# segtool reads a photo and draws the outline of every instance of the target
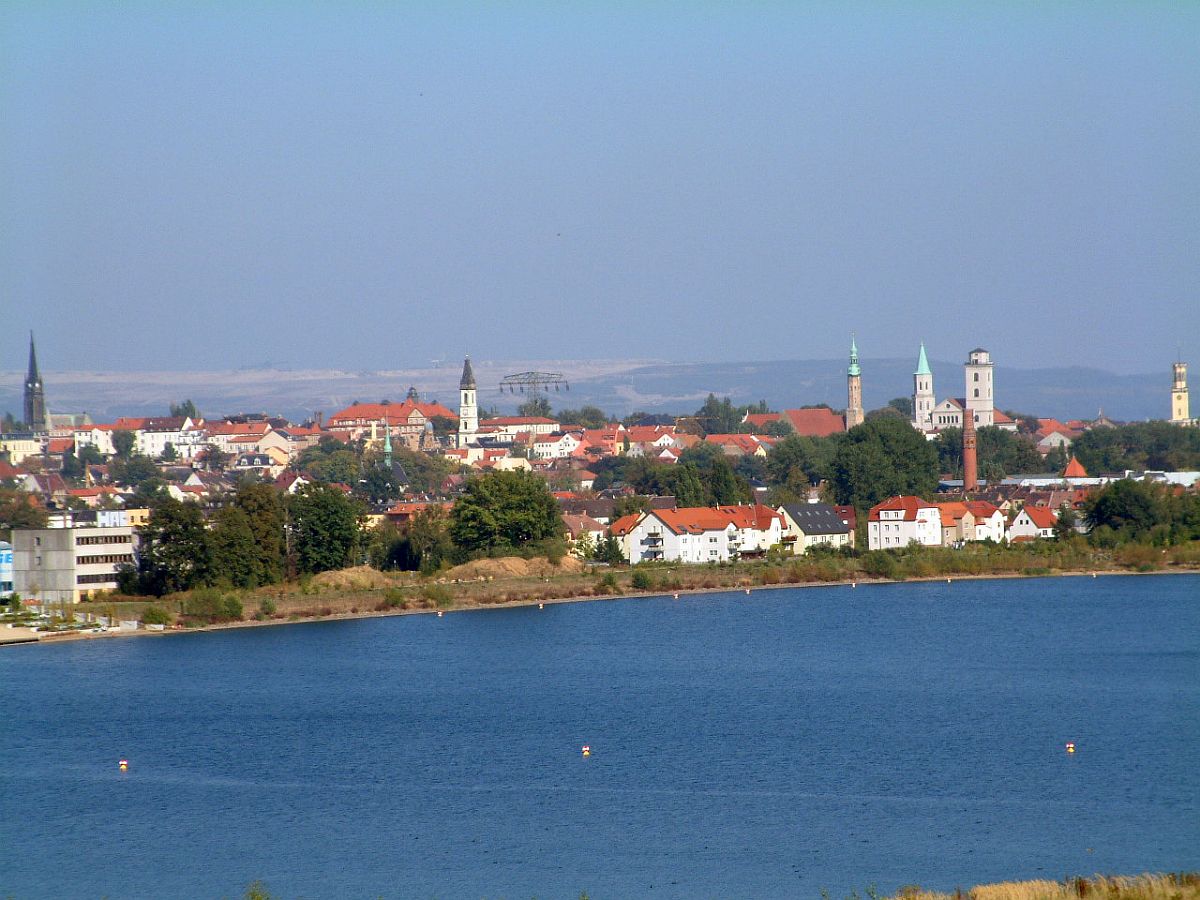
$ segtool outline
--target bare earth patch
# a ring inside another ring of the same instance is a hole
[[[585,568],[582,562],[573,557],[564,557],[557,566],[544,558],[525,559],[520,557],[503,557],[491,559],[480,559],[453,568],[441,574],[443,578],[462,580],[483,578],[545,577],[579,573]]]

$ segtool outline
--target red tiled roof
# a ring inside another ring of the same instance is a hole
[[[611,533],[615,536],[622,536],[628,534],[642,517],[642,513],[636,513],[621,517],[612,523],[610,527]]]
[[[1062,475],[1067,478],[1076,477],[1087,477],[1087,471],[1073,454]]]
[[[845,423],[842,416],[827,408],[821,408],[785,410],[783,414],[794,430],[798,435],[813,437],[824,437],[845,431]]]
[[[871,508],[869,512],[869,521],[880,521],[880,511],[904,511],[903,521],[917,521],[919,510],[936,509],[936,505],[915,496],[896,496]]]
[[[1047,507],[1031,506],[1025,506],[1022,511],[1027,514],[1029,518],[1037,529],[1052,528],[1058,519],[1055,511]]]

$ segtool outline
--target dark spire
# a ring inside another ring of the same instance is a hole
[[[476,389],[476,384],[471,363],[469,356],[465,357],[462,377],[460,381],[460,389],[466,390],[468,389],[472,390]]]
[[[35,432],[47,431],[49,426],[48,418],[46,414],[43,384],[38,369],[34,339],[31,330],[30,339],[29,367],[24,386],[24,418],[26,427]]]
[[[31,330],[30,334],[29,357],[27,380],[31,383],[40,382],[40,376],[38,370],[35,345],[33,332]]]

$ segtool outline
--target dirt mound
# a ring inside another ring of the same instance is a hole
[[[342,590],[366,590],[389,587],[395,582],[381,572],[365,565],[345,569],[323,572],[313,577],[312,582],[318,586]]]
[[[556,566],[544,558],[525,559],[520,557],[506,557],[476,560],[454,568],[442,574],[443,578],[464,580],[485,577],[497,578],[540,577],[577,573],[583,570],[583,563],[574,557],[566,556]]]

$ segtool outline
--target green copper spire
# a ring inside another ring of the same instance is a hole
[[[385,434],[384,439],[384,465],[386,470],[390,472],[393,466],[393,451],[390,433],[390,429],[386,415],[383,420],[384,430]]]
[[[858,360],[858,353],[854,337],[852,336],[850,359],[850,364],[848,370],[848,376],[861,376],[861,371]]]
[[[922,341],[920,348],[919,358],[917,368],[914,375],[930,375],[932,374],[927,360],[925,348]]]

